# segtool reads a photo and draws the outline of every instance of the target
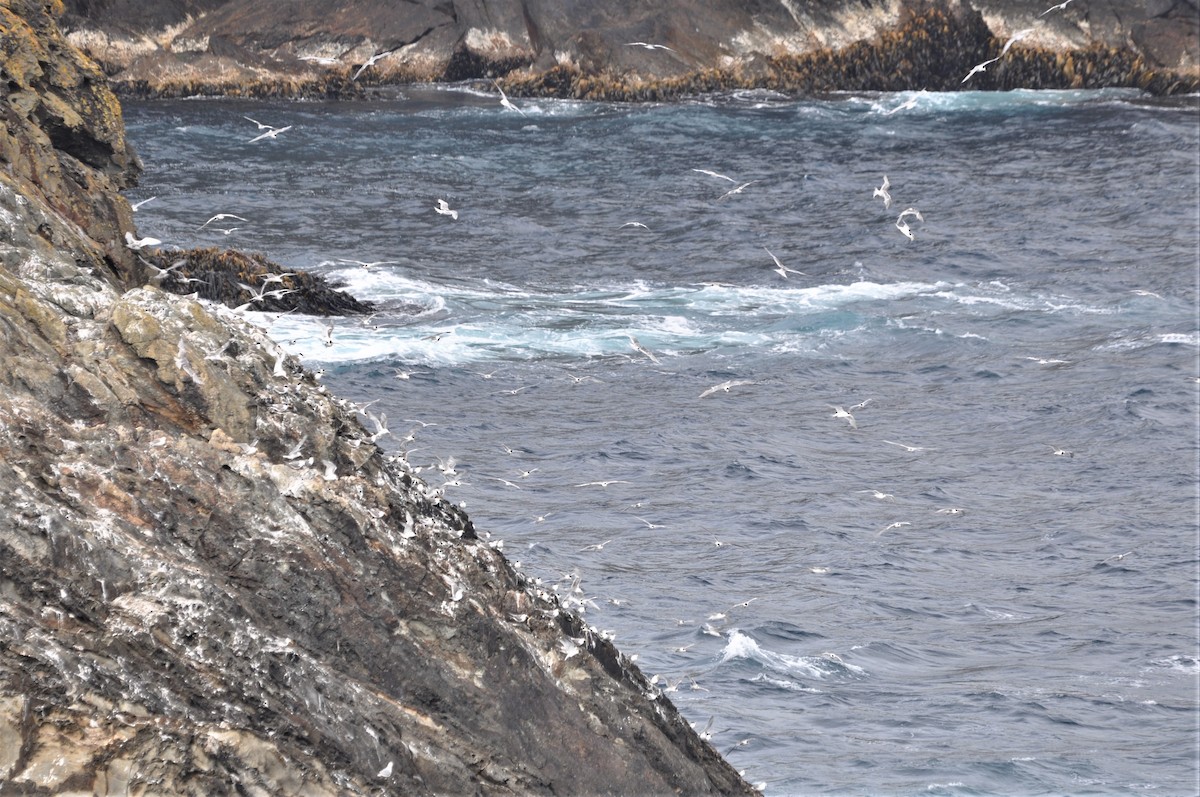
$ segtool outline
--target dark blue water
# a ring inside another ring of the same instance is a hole
[[[1194,794],[1197,788],[1197,411],[1200,344],[1197,297],[1200,118],[1195,99],[1153,104],[1133,93],[1033,92],[922,95],[914,108],[891,114],[910,94],[794,101],[763,94],[724,96],[662,107],[523,101],[524,117],[468,90],[427,88],[374,104],[179,102],[127,105],[128,133],[146,163],[138,230],[178,246],[231,245],[336,276],[381,310],[373,319],[339,319],[327,348],[320,319],[257,316],[337,392],[388,416],[390,453],[402,453],[546,588],[579,578],[586,621],[609,632],[701,730],[710,722],[715,746],[769,794]],[[201,223],[222,211],[246,217],[228,234]],[[246,116],[293,129],[264,142]],[[871,196],[887,174],[893,205]],[[439,197],[459,213],[457,220],[433,210]],[[701,398],[707,389],[729,380],[746,382]],[[367,269],[337,260],[396,261]],[[801,274],[778,275],[773,257]]]

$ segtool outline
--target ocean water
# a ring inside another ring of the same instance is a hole
[[[465,86],[431,86],[364,103],[195,101],[126,103],[127,132],[145,163],[138,231],[177,246],[234,246],[335,277],[380,312],[335,321],[329,347],[323,318],[253,315],[339,394],[386,416],[385,449],[406,458],[530,574],[567,592],[577,580],[587,622],[609,633],[730,761],[769,794],[1177,795],[1197,793],[1197,573],[1200,177],[1200,108],[1195,97],[1160,103],[1128,91],[851,95],[795,100],[761,92],[705,97],[666,106],[516,100],[520,114]],[[291,129],[262,142],[249,118]],[[888,175],[891,208],[872,193]],[[441,198],[459,217],[434,212]]]

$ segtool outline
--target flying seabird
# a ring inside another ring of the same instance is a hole
[[[1072,0],[1065,0],[1062,3],[1052,6],[1044,11],[1038,16],[1044,16],[1049,13],[1055,10],[1064,10],[1069,5]]]
[[[632,348],[656,363],[660,362],[656,356],[639,342],[637,338],[632,335],[627,335]]]
[[[757,384],[754,380],[727,380],[727,381],[709,388],[702,392],[698,398],[704,398],[719,392],[728,393],[732,388],[745,385]]]
[[[920,221],[924,221],[923,217],[917,209],[910,207],[901,212],[895,224],[898,230],[910,240],[914,240],[914,236],[909,226],[904,220],[907,216],[911,215]]]
[[[517,112],[524,116],[527,114],[510,101],[508,97],[495,79],[492,80],[500,94],[501,98],[501,105],[506,108]]]
[[[275,139],[280,134],[293,128],[289,125],[281,128],[272,128],[262,133],[249,141],[248,143],[254,143],[265,138]]]
[[[764,249],[771,257],[778,268],[772,269],[786,280],[789,273],[802,276],[806,276],[803,272],[785,267],[777,257],[768,249],[764,245]]]
[[[882,197],[886,209],[890,208],[891,200],[891,196],[887,189],[890,187],[890,182],[885,174],[883,177],[882,185],[874,190],[872,198],[877,197]]]
[[[918,100],[929,93],[926,89],[921,89],[900,105],[890,110],[884,112],[884,115],[892,115],[902,110],[906,110],[914,108]]]
[[[385,260],[368,262],[359,260],[338,258],[336,262],[357,265],[365,269],[368,269],[376,266],[390,264],[398,264],[400,261],[391,261]]]
[[[852,414],[840,406],[828,405],[831,408],[835,410],[831,417],[840,418],[846,418],[851,428],[857,429],[857,424]]]
[[[178,260],[173,263],[167,269],[162,269],[139,255],[137,256],[139,261],[149,268],[151,272],[150,281],[156,285],[160,283],[168,276],[178,279],[174,272],[188,263],[186,258]]]
[[[935,450],[919,446],[913,446],[888,440],[883,440],[884,443],[902,448],[909,452],[916,452],[930,450]]]
[[[990,59],[974,66],[960,82],[964,83],[977,73],[981,73],[985,71],[987,66],[999,60],[999,57]]]
[[[352,77],[352,83],[368,68],[384,57],[396,51],[401,48],[394,48],[392,49],[375,53],[367,59],[367,61],[359,67]]]
[[[155,195],[150,197],[142,200],[131,204],[131,210],[134,212],[138,211],[140,207],[153,200],[157,198]]]
[[[664,45],[639,41],[637,42],[631,42],[627,43],[627,46],[639,46],[651,50],[660,49],[675,52],[672,48]]]
[[[737,181],[733,178],[727,176],[710,170],[693,168],[692,171],[697,172],[717,178],[725,180],[736,184]]]
[[[127,231],[125,237],[127,247],[132,250],[138,250],[147,246],[156,246],[162,243],[162,241],[153,237],[135,238],[133,234]]]
[[[1016,32],[1010,37],[1001,50],[1000,57],[1004,56],[1009,50],[1013,44],[1023,39],[1035,30],[1032,28],[1027,28]]]
[[[458,216],[458,211],[450,208],[447,202],[443,199],[438,198],[435,210],[439,215],[449,215],[452,219],[457,220]]]
[[[717,199],[719,201],[733,195],[742,193],[744,189],[753,184],[758,182],[758,180],[753,180],[741,184],[734,188],[728,191]]]
[[[213,222],[228,219],[235,219],[246,223],[248,220],[235,214],[227,213],[218,213],[209,219],[197,229],[199,230],[203,229]]]

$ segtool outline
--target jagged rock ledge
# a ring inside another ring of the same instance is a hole
[[[463,512],[380,447],[387,421],[336,398],[260,330],[229,308],[144,285],[147,268],[125,244],[133,214],[118,190],[136,183],[139,166],[124,141],[120,110],[101,73],[64,40],[54,24],[59,2],[0,0],[0,71],[7,87],[0,151],[0,597],[0,794],[287,794],[324,795],[751,794],[755,793],[611,642],[518,572]]]
[[[375,312],[372,303],[355,298],[321,275],[309,272],[288,270],[260,254],[208,247],[185,250],[145,250],[138,258],[147,268],[146,280],[168,292],[221,303],[230,307],[268,312],[298,312],[311,315],[357,315]]]
[[[468,5],[427,0],[391,4],[378,0],[342,0],[334,13],[320,0],[173,0],[111,0],[103,4],[69,0],[71,40],[102,64],[121,93],[141,98],[192,96],[287,97],[361,97],[377,86],[429,82],[506,79],[505,89],[515,94],[623,101],[665,100],[729,89],[770,89],[791,95],[830,91],[923,89],[958,90],[969,67],[995,55],[1018,30],[1030,32],[996,67],[970,84],[972,89],[1136,87],[1158,96],[1200,90],[1200,20],[1195,0],[1152,0],[1134,5],[1118,0],[1079,0],[1045,13],[1024,0],[824,0],[808,3],[742,3],[735,0],[677,0],[651,8],[632,0],[595,4],[485,0]],[[634,41],[668,48],[631,46]]]

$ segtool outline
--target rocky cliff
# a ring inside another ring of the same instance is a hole
[[[316,0],[68,0],[71,39],[102,64],[122,90],[144,96],[215,94],[283,96],[356,93],[368,85],[512,76],[513,91],[601,99],[665,99],[717,88],[769,88],[784,91],[958,89],[969,67],[996,54],[1011,35],[1026,30],[1008,70],[997,69],[971,88],[1138,86],[1159,95],[1196,90],[1200,80],[1200,30],[1196,0],[1070,0],[1061,7],[1049,0],[752,0],[674,0],[670,2],[555,0],[344,0],[332,4]]]
[[[334,397],[262,333],[231,310],[142,285],[140,267],[123,242],[133,216],[118,190],[137,180],[138,162],[124,141],[120,109],[96,68],[66,43],[55,26],[58,1],[0,0],[5,129],[0,149],[0,638],[0,794],[747,794],[753,792],[613,645],[527,580],[475,531],[468,517],[379,449],[360,409]]]

